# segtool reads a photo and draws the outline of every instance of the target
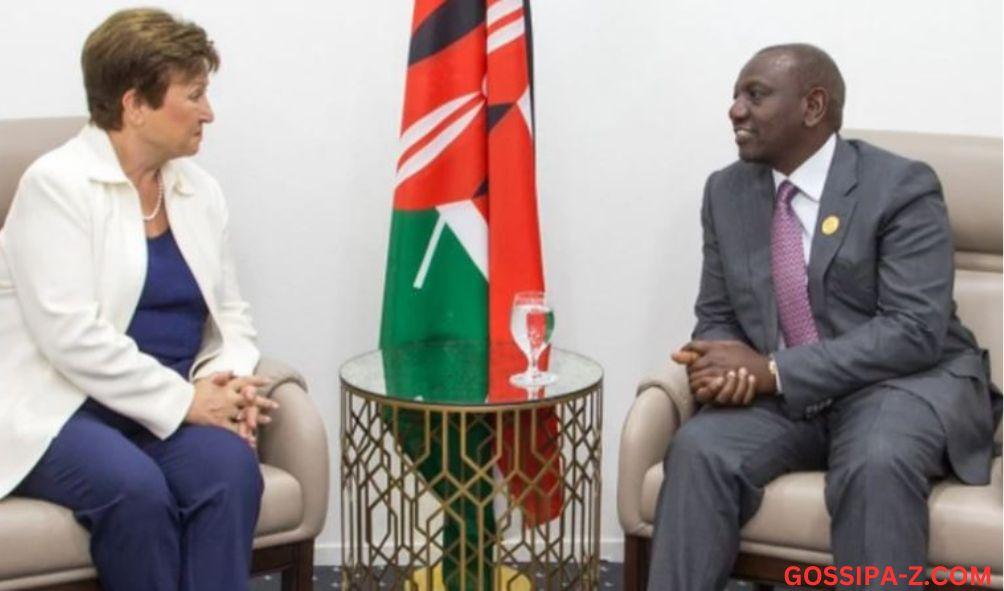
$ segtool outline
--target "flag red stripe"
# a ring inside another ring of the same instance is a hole
[[[489,164],[490,175],[489,184],[490,213],[489,224],[489,266],[491,270],[489,298],[490,334],[495,341],[509,340],[509,311],[514,294],[519,291],[544,289],[543,271],[536,204],[536,193],[533,158],[526,156],[533,154],[533,144],[522,116],[517,109],[511,109],[493,129],[490,135]],[[505,146],[505,149],[490,149],[495,146]],[[504,195],[505,199],[496,199],[495,195]]]
[[[544,291],[544,281],[537,206],[533,137],[521,110],[513,105],[491,129],[488,139],[489,237],[489,334],[493,343],[512,343],[509,324],[509,314],[515,292],[530,290]],[[548,521],[560,515],[563,504],[560,450],[558,446],[558,421],[552,409],[520,412],[518,423],[508,425],[503,429],[501,468],[510,478],[511,498],[521,498],[525,525],[532,526]],[[488,97],[490,105],[513,104],[528,91],[530,79],[526,34],[495,50],[488,58]],[[511,391],[505,371],[490,371],[491,395],[505,398]],[[541,365],[546,368],[546,356]]]
[[[462,134],[433,161],[423,169],[400,184],[395,191],[394,204],[395,209],[406,210],[415,210],[426,209],[448,203],[472,198],[484,181],[486,173],[484,141],[487,123],[485,110],[483,108]]]
[[[518,66],[527,62],[526,39],[525,35],[499,48],[488,56],[488,66],[491,71],[499,71],[505,75],[490,77],[488,88],[488,98],[490,104],[510,103],[519,99],[524,93],[530,84],[529,73],[526,67]],[[532,150],[530,154],[532,160]]]
[[[405,90],[406,94],[402,120],[402,132],[423,117],[441,105],[457,97],[482,90],[486,65],[486,59],[484,50],[485,36],[485,29],[482,24],[454,43],[429,58],[413,64],[408,71]]]

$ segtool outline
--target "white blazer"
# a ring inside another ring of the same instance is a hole
[[[37,463],[56,434],[88,396],[119,413],[137,421],[161,439],[170,436],[184,420],[194,393],[193,380],[224,369],[244,376],[253,372],[259,358],[247,303],[241,298],[227,241],[228,212],[218,182],[191,161],[181,159],[169,162],[162,170],[166,210],[175,239],[200,288],[209,311],[201,348],[187,380],[138,349],[136,343],[125,334],[139,301],[147,271],[147,245],[138,194],[122,170],[106,132],[88,125],[72,140],[35,161],[22,177],[0,237],[0,499],[9,494]]]

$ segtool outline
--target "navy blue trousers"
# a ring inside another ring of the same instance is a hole
[[[166,440],[159,440],[139,424],[89,399],[63,427],[38,464],[20,485],[14,494],[47,500],[70,508],[79,522],[91,532],[91,555],[105,591],[239,591],[249,589],[250,559],[263,486],[259,465],[252,449],[236,435],[221,428],[184,425]]]

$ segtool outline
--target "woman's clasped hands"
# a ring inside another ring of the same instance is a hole
[[[258,394],[258,388],[270,384],[269,379],[259,376],[236,376],[231,372],[217,372],[207,377],[196,380],[193,400],[185,419],[187,423],[225,428],[237,434],[252,447],[256,447],[258,426],[270,423],[272,418],[267,414],[278,408],[278,403]]]

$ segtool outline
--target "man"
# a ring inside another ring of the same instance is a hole
[[[765,484],[785,471],[827,469],[825,500],[832,519],[831,546],[837,565],[875,565],[909,575],[908,565],[925,565],[927,553],[927,502],[932,480],[953,473],[971,485],[989,482],[992,434],[1000,396],[989,382],[988,365],[972,334],[957,320],[952,293],[954,272],[951,234],[939,183],[932,169],[863,143],[839,138],[845,91],[841,75],[831,58],[818,48],[802,44],[770,47],[758,52],[740,72],[729,112],[741,161],[711,175],[706,184],[702,212],[704,259],[693,340],[672,356],[687,367],[691,389],[703,408],[675,435],[665,461],[665,480],[658,500],[649,588],[660,591],[722,590],[738,552],[740,527],[757,511]]]

